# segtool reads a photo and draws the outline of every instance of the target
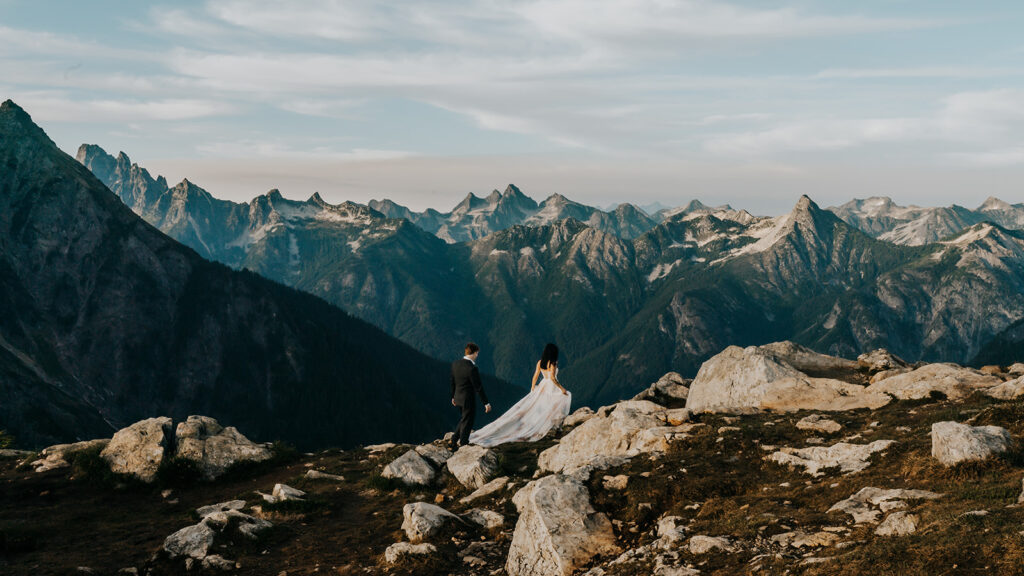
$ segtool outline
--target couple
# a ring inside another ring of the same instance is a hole
[[[461,418],[451,442],[451,450],[472,443],[487,447],[510,442],[533,441],[541,438],[569,414],[571,395],[558,381],[557,376],[558,348],[553,344],[547,344],[536,367],[529,393],[495,421],[479,430],[472,432],[476,411],[476,394],[484,404],[485,412],[491,412],[491,407],[483,389],[476,363],[480,348],[470,341],[465,348],[465,356],[452,364],[451,387],[452,405],[461,408]],[[538,385],[537,379],[543,377]]]

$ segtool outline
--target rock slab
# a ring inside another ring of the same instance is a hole
[[[106,461],[112,472],[129,475],[148,483],[153,481],[162,462],[173,441],[172,432],[172,420],[167,417],[158,417],[140,421],[116,432],[111,440],[101,453],[101,457]]]
[[[403,511],[404,522],[403,520],[402,528],[411,542],[417,543],[434,536],[440,532],[446,524],[453,521],[462,522],[459,517],[436,505],[424,502],[415,502],[404,506]]]
[[[496,476],[499,469],[497,454],[491,450],[482,446],[468,445],[461,448],[447,460],[446,464],[449,470],[463,486],[476,490],[483,486]]]
[[[932,456],[948,467],[962,462],[984,460],[998,453],[1006,452],[1012,444],[1012,439],[1007,429],[996,426],[971,426],[950,421],[934,423],[931,430]]]
[[[412,449],[406,452],[387,465],[382,472],[383,477],[399,480],[408,486],[426,486],[431,484],[436,476],[436,471],[416,450]]]

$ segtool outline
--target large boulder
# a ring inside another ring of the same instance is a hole
[[[459,517],[433,504],[421,502],[404,505],[403,512],[404,521],[402,527],[411,542],[417,543],[435,536],[450,522],[463,522]]]
[[[1002,400],[1011,400],[1020,397],[1024,392],[1024,376],[1009,380],[986,390],[985,394],[991,397]]]
[[[416,450],[410,449],[387,465],[381,475],[386,478],[397,479],[410,486],[426,486],[431,484],[436,476],[436,471]]]
[[[964,461],[984,460],[995,454],[1007,451],[1013,442],[1009,432],[1004,428],[996,426],[971,426],[950,421],[934,423],[931,430],[932,456],[948,467]]]
[[[940,393],[952,400],[959,400],[967,397],[976,391],[983,391],[1002,383],[1001,379],[995,376],[983,374],[976,370],[959,366],[955,364],[935,363],[926,365],[911,371],[897,374],[872,383],[866,390],[874,393],[887,394],[903,400],[928,398],[932,393]]]
[[[557,472],[569,472],[593,464],[598,457],[613,460],[633,457],[643,452],[645,447],[655,450],[660,446],[642,434],[647,430],[664,428],[664,408],[649,401],[629,401],[602,408],[596,415],[568,433],[555,445],[541,453],[538,459],[538,465],[543,470]]]
[[[784,448],[769,455],[766,459],[788,466],[799,466],[805,468],[806,472],[814,476],[820,476],[824,474],[824,470],[831,468],[838,468],[842,473],[849,474],[866,469],[869,465],[869,460],[872,454],[885,450],[895,442],[891,440],[879,440],[863,445],[851,444],[843,442],[838,443],[832,446],[816,446],[804,448]]]
[[[167,417],[158,417],[140,421],[116,432],[111,440],[101,453],[101,457],[106,461],[113,472],[130,475],[144,482],[153,482],[159,468],[172,445],[172,420]]]
[[[461,448],[447,460],[446,464],[449,470],[463,486],[476,490],[483,486],[496,476],[499,470],[499,463],[496,453],[485,447],[474,445],[468,445]]]
[[[166,538],[163,544],[163,549],[171,558],[188,557],[201,560],[207,556],[214,542],[216,531],[204,521],[178,530]]]
[[[557,473],[529,483],[512,498],[520,514],[514,532],[506,563],[506,570],[510,576],[568,576],[597,555],[619,554],[611,522],[604,514],[596,512],[591,505],[586,487],[580,481]]]
[[[253,443],[233,427],[223,427],[212,417],[192,415],[185,421],[178,424],[175,432],[176,440],[175,457],[196,462],[205,480],[213,480],[220,476],[232,466],[241,462],[255,462],[267,460],[272,457],[272,451],[265,445]]]
[[[810,377],[798,368],[820,372],[832,372],[855,369],[857,364],[848,360],[822,355],[789,342],[743,348],[730,346],[704,363],[691,384],[686,407],[695,412],[748,412],[766,409],[787,411],[806,410],[834,411],[882,407],[890,401],[889,397],[861,386],[830,378]]]
[[[858,365],[873,372],[879,372],[889,370],[897,370],[907,367],[908,363],[883,348],[875,350],[858,356],[857,361]]]
[[[453,454],[452,450],[433,444],[425,444],[415,448],[416,452],[435,467],[439,468],[444,465]]]
[[[645,390],[633,397],[633,400],[649,400],[657,402],[665,402],[673,400],[682,401],[686,400],[689,392],[688,387],[690,380],[684,378],[679,374],[675,372],[667,373]]]
[[[101,449],[106,447],[109,443],[111,439],[97,439],[67,444],[54,445],[43,449],[40,453],[40,458],[32,462],[31,465],[36,473],[40,473],[59,468],[68,467],[75,454],[84,451],[97,448]]]

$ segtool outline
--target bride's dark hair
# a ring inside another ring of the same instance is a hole
[[[542,369],[546,369],[550,368],[552,364],[557,364],[559,352],[558,347],[552,343],[547,343],[543,351],[540,363]]]

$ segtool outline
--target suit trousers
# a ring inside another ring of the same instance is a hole
[[[453,445],[457,442],[461,445],[468,445],[471,432],[474,424],[476,412],[476,403],[475,398],[465,398],[461,407],[461,417],[452,440]]]

